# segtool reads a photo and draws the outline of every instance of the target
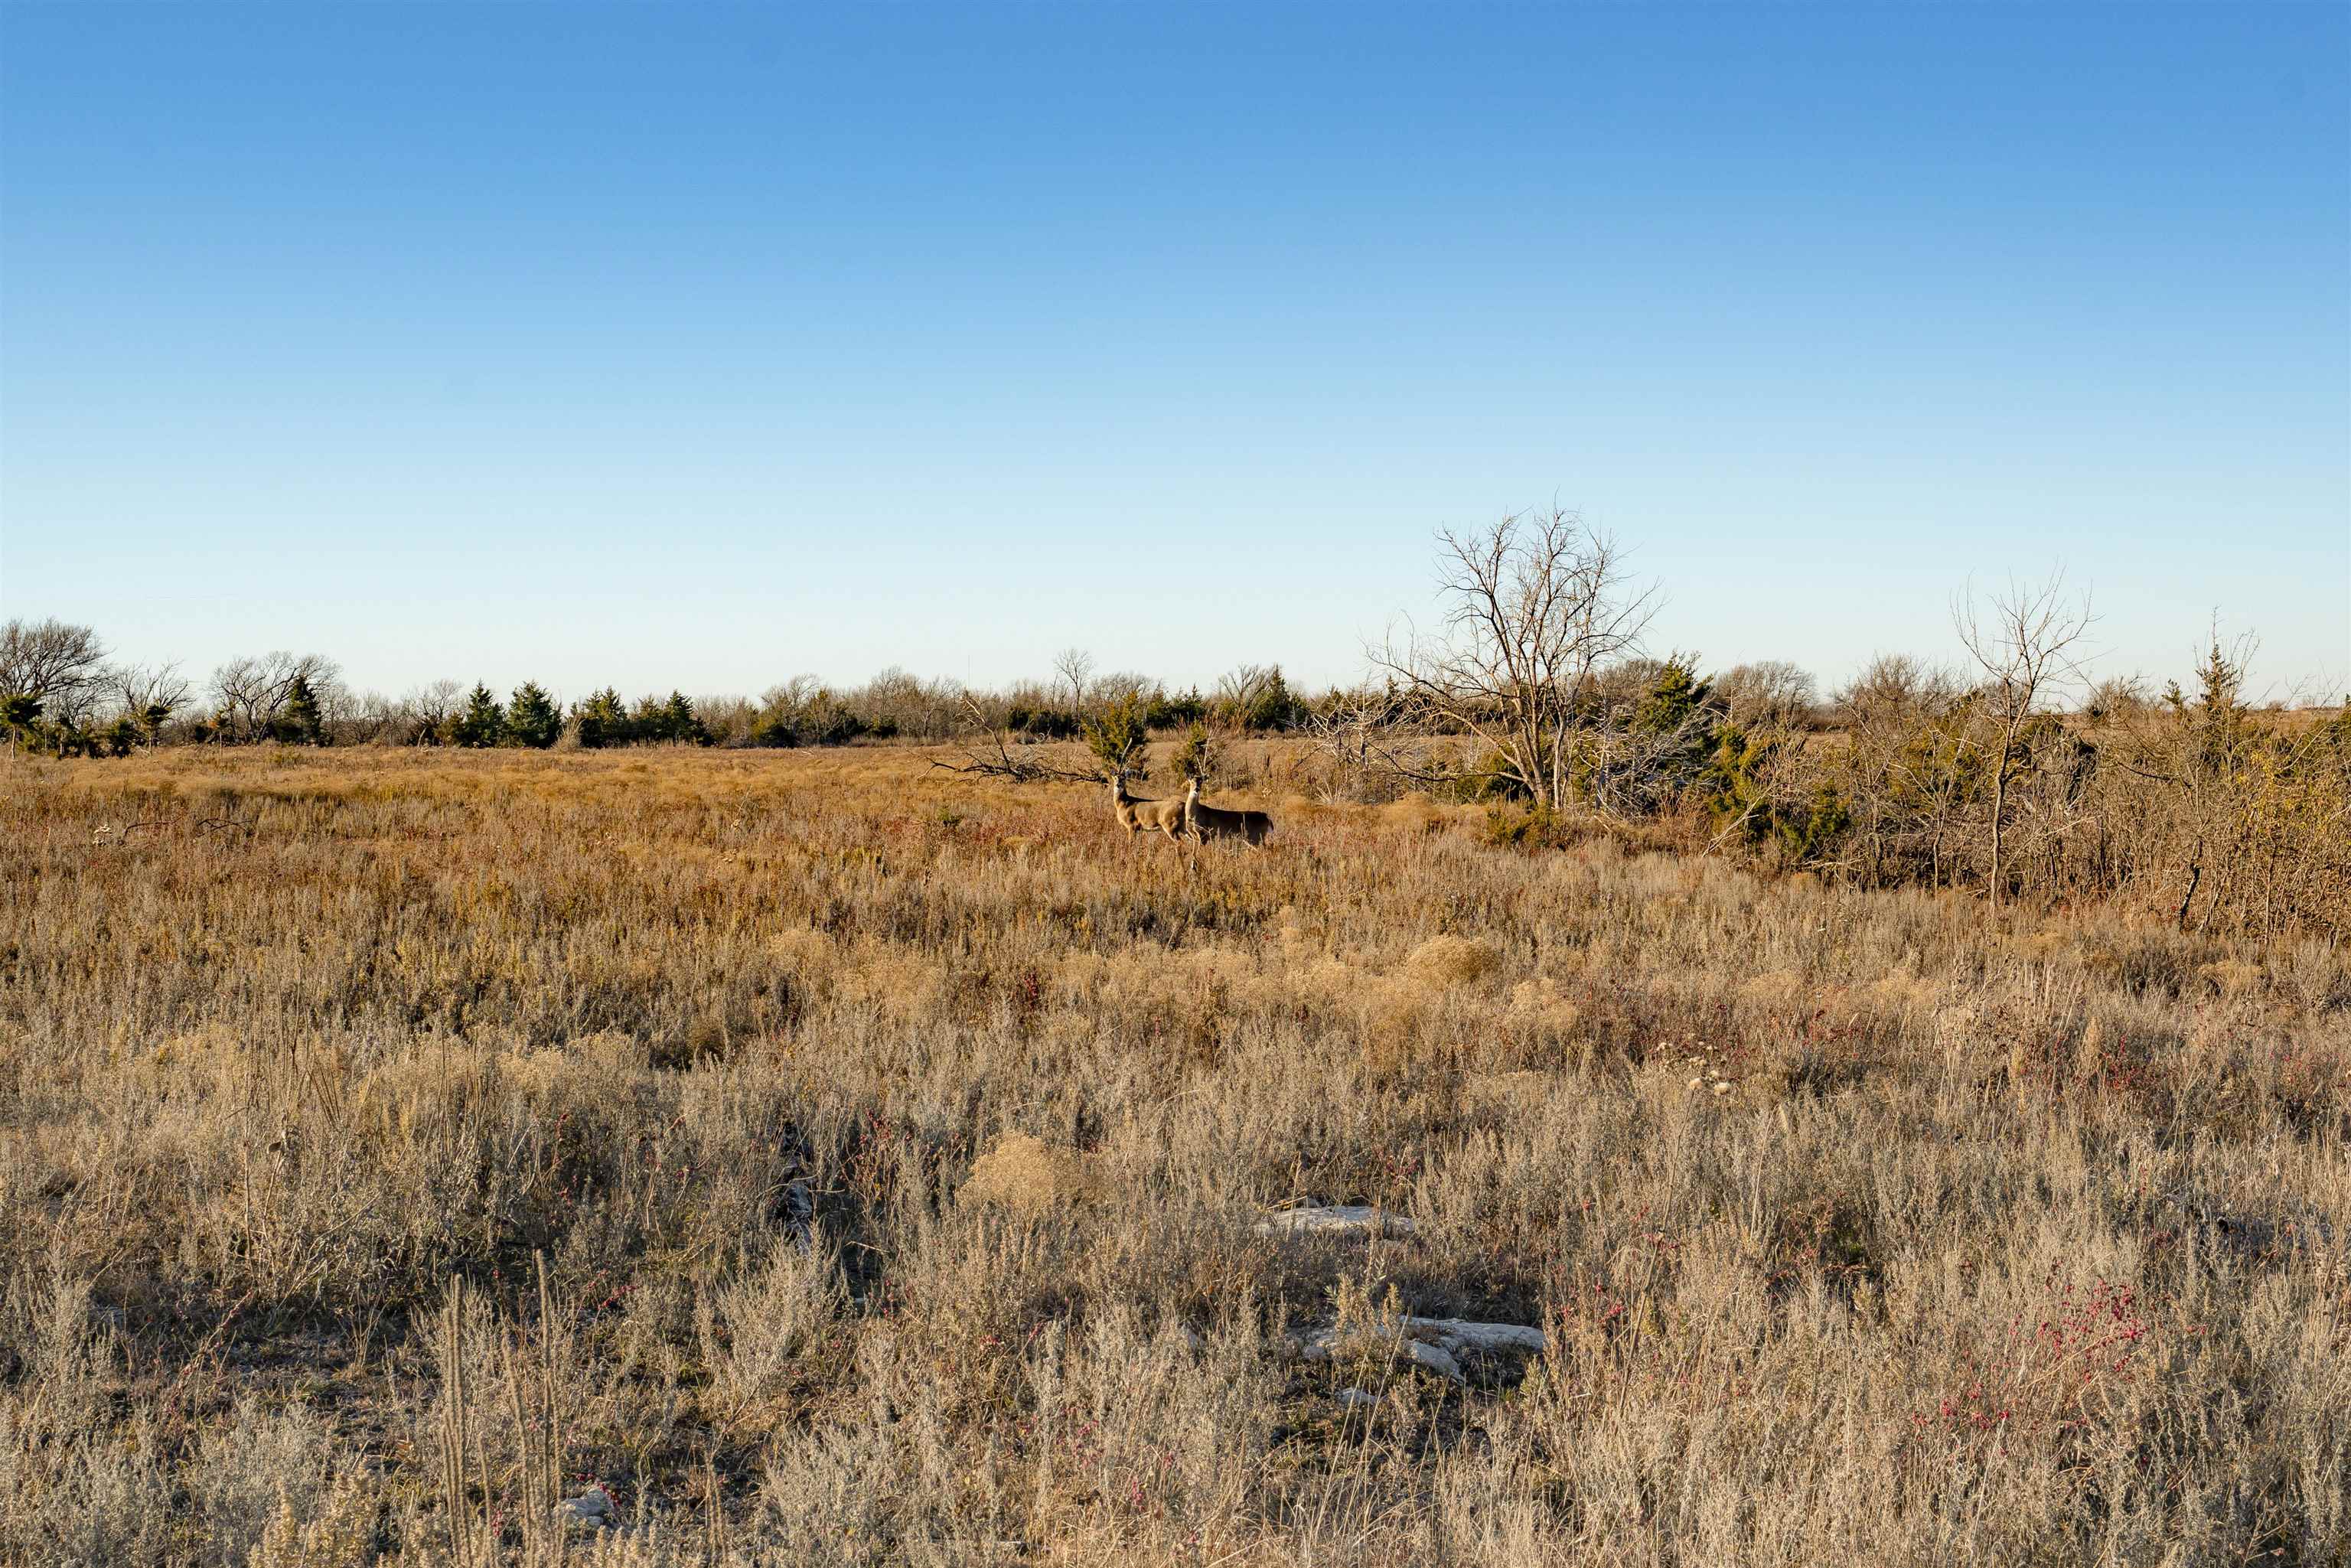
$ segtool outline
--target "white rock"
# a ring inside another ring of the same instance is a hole
[[[1458,1384],[1467,1382],[1458,1362],[1451,1354],[1440,1346],[1412,1338],[1403,1328],[1366,1325],[1353,1330],[1344,1338],[1334,1329],[1319,1330],[1300,1341],[1301,1358],[1317,1362],[1330,1360],[1347,1339],[1357,1337],[1384,1339],[1399,1345],[1411,1362]]]
[[[1348,1387],[1339,1391],[1335,1396],[1341,1405],[1347,1407],[1375,1406],[1380,1403],[1378,1396],[1360,1387]]]
[[[1408,1331],[1436,1334],[1437,1344],[1452,1352],[1466,1348],[1489,1353],[1510,1350],[1541,1354],[1548,1347],[1544,1332],[1539,1329],[1517,1324],[1479,1322],[1461,1320],[1407,1317],[1402,1321]]]
[[[1437,1345],[1415,1340],[1406,1340],[1405,1348],[1409,1358],[1418,1364],[1457,1384],[1466,1384],[1466,1379],[1457,1360],[1451,1354]]]
[[[555,1506],[554,1516],[558,1525],[600,1530],[615,1526],[617,1522],[611,1500],[601,1491],[592,1491],[564,1500]]]
[[[1259,1221],[1254,1229],[1258,1235],[1279,1237],[1319,1235],[1337,1236],[1411,1235],[1416,1227],[1410,1218],[1384,1212],[1368,1206],[1333,1206],[1278,1211]]]

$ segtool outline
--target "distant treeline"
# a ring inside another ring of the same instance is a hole
[[[1150,733],[1172,733],[1201,725],[1223,733],[1273,736],[1301,732],[1364,699],[1363,687],[1299,691],[1278,664],[1242,664],[1207,690],[1177,690],[1134,672],[1092,675],[1071,654],[1074,675],[982,689],[889,668],[862,685],[836,687],[804,674],[769,687],[758,697],[654,693],[630,699],[610,685],[568,702],[533,680],[502,695],[485,683],[440,679],[397,697],[351,689],[330,657],[278,652],[230,660],[200,685],[172,667],[113,664],[95,629],[63,622],[12,621],[0,632],[0,723],[20,749],[59,757],[120,757],[153,745],[289,745],[554,748],[667,745],[782,748],[872,742],[949,743],[981,727],[1029,741],[1079,741],[1106,712],[1129,710]],[[1802,728],[1834,721],[1809,674],[1784,662],[1740,665],[1708,678],[1707,692],[1724,711]],[[1687,678],[1687,657],[1625,659],[1594,675],[1594,700],[1635,702],[1670,669]]]
[[[95,629],[62,622],[12,621],[0,634],[0,722],[20,748],[57,756],[122,757],[141,747],[170,744],[555,747],[651,745],[788,747],[898,740],[935,745],[981,726],[1036,740],[1079,739],[1089,719],[1118,705],[1136,704],[1153,730],[1202,724],[1256,734],[1284,734],[1308,723],[1317,700],[1294,690],[1278,665],[1242,665],[1209,691],[1172,692],[1154,678],[1127,673],[1094,676],[1082,655],[1064,654],[1070,675],[987,691],[891,668],[862,685],[839,688],[803,675],[769,687],[758,696],[653,694],[629,699],[611,685],[566,702],[534,680],[502,694],[484,683],[441,679],[398,697],[351,689],[330,657],[276,652],[228,661],[200,685],[172,667],[113,664]]]

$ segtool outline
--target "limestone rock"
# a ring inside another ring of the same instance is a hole
[[[1416,1227],[1410,1218],[1384,1212],[1367,1206],[1331,1206],[1282,1210],[1270,1214],[1255,1226],[1256,1234],[1276,1238],[1380,1236],[1410,1236]]]
[[[600,1490],[565,1500],[557,1504],[553,1511],[555,1523],[568,1530],[599,1531],[618,1527],[619,1521],[610,1498]]]
[[[1331,1361],[1348,1343],[1367,1338],[1392,1342],[1410,1362],[1453,1383],[1467,1385],[1468,1379],[1458,1359],[1461,1354],[1542,1354],[1548,1345],[1542,1330],[1524,1325],[1407,1316],[1393,1322],[1357,1325],[1343,1333],[1335,1327],[1314,1330],[1294,1337],[1298,1354],[1307,1362]]]
[[[1400,1328],[1368,1325],[1343,1334],[1332,1328],[1317,1331],[1305,1336],[1299,1346],[1301,1358],[1310,1361],[1327,1361],[1336,1355],[1343,1345],[1357,1338],[1389,1339],[1395,1343],[1409,1361],[1455,1384],[1466,1384],[1467,1380],[1457,1359],[1444,1348],[1411,1337]]]
[[[1433,1336],[1436,1343],[1453,1353],[1467,1349],[1490,1354],[1508,1350],[1541,1354],[1547,1347],[1546,1336],[1541,1329],[1518,1324],[1478,1322],[1462,1320],[1406,1317],[1402,1321],[1407,1332]]]

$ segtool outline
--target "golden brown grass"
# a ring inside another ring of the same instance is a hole
[[[2099,914],[2048,919],[1951,894],[1862,894],[1594,842],[1536,855],[1481,844],[1475,813],[1415,800],[1374,809],[1287,803],[1278,755],[1258,759],[1254,799],[1282,824],[1268,852],[1131,841],[1094,789],[956,779],[901,750],[781,754],[176,753],[115,765],[18,764],[5,774],[0,952],[1,1559],[57,1563],[515,1562],[544,1536],[546,1447],[568,1493],[604,1487],[630,1531],[600,1548],[615,1563],[2336,1563],[2351,1553],[2350,1214],[2351,963],[2323,944],[2242,946]],[[1547,1354],[1471,1365],[1463,1389],[1380,1354],[1294,1361],[1287,1331],[1404,1312],[1543,1324]],[[1287,1201],[1376,1204],[1416,1227],[1376,1244],[1260,1236],[1252,1219]]]

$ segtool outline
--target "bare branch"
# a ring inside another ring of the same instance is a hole
[[[989,723],[976,699],[966,692],[961,700],[967,722],[962,746],[964,760],[956,762],[935,759],[932,766],[953,772],[1005,778],[1019,782],[1050,781],[1100,783],[1104,776],[1099,769],[1072,769],[1040,760],[1046,748],[1034,742],[1012,737],[1008,732]]]

